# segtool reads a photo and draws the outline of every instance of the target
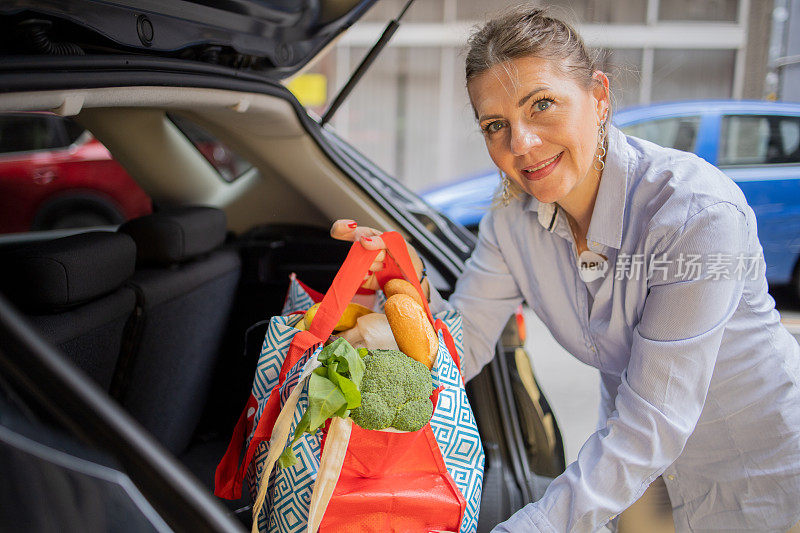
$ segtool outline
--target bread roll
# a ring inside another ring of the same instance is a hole
[[[363,340],[364,347],[371,349],[399,349],[394,337],[386,316],[381,313],[372,313],[358,318],[356,329],[358,329]]]
[[[419,293],[411,283],[403,279],[398,278],[387,281],[383,288],[384,293],[387,299],[396,294],[405,294],[412,297],[424,310],[424,305]]]
[[[358,327],[357,326],[350,329],[341,332],[338,336],[348,341],[348,342],[353,348],[366,347],[365,342]]]
[[[410,357],[425,364],[429,369],[433,366],[438,348],[438,338],[424,310],[412,297],[405,294],[395,294],[387,299],[385,306],[385,312],[394,337],[401,351]]]

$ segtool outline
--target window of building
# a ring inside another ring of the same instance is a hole
[[[671,50],[662,49],[654,51],[651,101],[656,101],[712,98],[728,98],[732,96],[735,61],[736,54],[735,50],[698,50],[677,49]]]
[[[640,0],[549,0],[538,4],[545,4],[557,16],[572,24],[602,23],[621,24],[640,24],[646,21],[647,2]],[[496,0],[490,3],[477,1],[465,1],[459,0],[457,4],[457,19],[462,20],[479,21],[488,20],[489,17],[510,7],[520,5],[519,0]]]
[[[217,171],[224,180],[229,182],[233,181],[252,168],[252,164],[240,156],[224,143],[204,128],[184,117],[168,113],[169,118],[194,145],[204,157]]]
[[[546,3],[548,7],[554,7],[555,14],[564,18],[570,23],[597,24],[642,24],[646,21],[647,2],[639,0],[548,0]]]
[[[723,117],[718,162],[719,166],[775,164],[786,163],[800,163],[800,117],[774,116],[735,115]]]
[[[658,19],[664,21],[699,21],[736,22],[739,4],[739,0],[659,0],[658,9]]]
[[[425,0],[413,2],[411,6],[404,16],[403,23],[428,22],[442,22],[444,14],[444,8],[445,0]],[[387,0],[375,3],[359,22],[376,23],[384,25],[390,20],[395,18],[401,11],[408,0]]]
[[[491,3],[479,1],[462,1],[456,2],[456,15],[458,20],[477,21],[484,21],[489,19],[492,15],[500,12],[513,6],[519,5],[521,2],[514,0],[493,0]]]
[[[675,117],[638,123],[621,128],[626,134],[647,140],[662,146],[690,152],[694,151],[700,120],[699,116],[688,116],[686,117]]]

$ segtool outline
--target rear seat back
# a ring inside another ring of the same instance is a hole
[[[137,246],[137,270],[128,284],[136,291],[140,316],[128,351],[123,353],[113,390],[125,408],[173,453],[179,454],[186,449],[202,413],[239,281],[241,265],[238,253],[222,247],[226,236],[226,217],[221,210],[205,207],[188,207],[146,216],[124,223],[118,231],[133,237]]]
[[[52,240],[26,244],[0,252],[0,289],[29,319],[41,332],[44,337],[63,351],[67,357],[105,389],[109,389],[118,359],[125,326],[135,307],[135,294],[132,289],[121,286],[134,272],[136,249],[133,239],[126,235],[107,232],[89,232]]]

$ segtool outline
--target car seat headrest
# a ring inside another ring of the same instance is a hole
[[[137,266],[163,266],[185,261],[214,250],[225,242],[227,227],[226,214],[220,209],[202,206],[189,206],[151,214],[124,223],[118,231],[131,236],[137,244]]]
[[[136,243],[128,236],[111,232],[94,231],[56,239],[25,244],[0,252],[0,288],[15,305],[28,312],[56,312],[88,301],[109,293],[118,288],[135,272]]]

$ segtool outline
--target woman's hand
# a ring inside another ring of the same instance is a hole
[[[383,264],[386,254],[385,250],[386,246],[380,236],[382,232],[375,229],[364,226],[358,226],[355,221],[347,219],[341,219],[334,222],[330,231],[331,236],[335,239],[354,242],[359,241],[367,250],[381,250],[370,267],[369,272],[365,278],[362,287],[366,289],[376,290],[381,289],[374,274],[383,269]]]
[[[380,287],[374,274],[384,268],[384,262],[386,255],[386,245],[380,236],[382,232],[370,227],[360,226],[353,220],[347,219],[339,219],[333,223],[330,233],[333,238],[352,242],[359,241],[367,250],[381,250],[370,267],[370,271],[365,278],[362,287],[367,289],[378,290]],[[406,243],[408,251],[418,278],[422,275],[423,267],[422,262],[414,248]],[[427,277],[422,281],[422,288],[426,296],[429,297],[429,287]]]

